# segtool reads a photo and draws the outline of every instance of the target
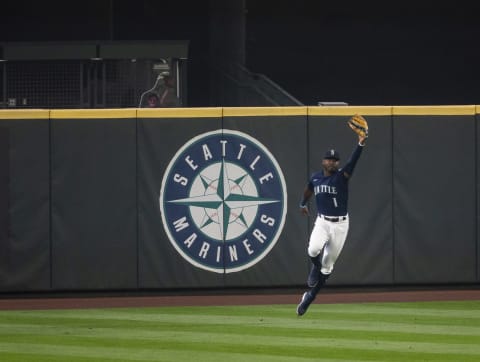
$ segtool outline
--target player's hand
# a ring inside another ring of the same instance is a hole
[[[359,143],[359,144],[363,146],[364,145],[366,144],[366,141],[368,137],[364,137],[359,135],[358,137]]]
[[[308,206],[304,206],[306,207],[302,207],[301,206],[300,211],[302,214],[302,215],[309,216],[310,213],[309,212]]]

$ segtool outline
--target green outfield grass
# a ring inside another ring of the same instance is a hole
[[[273,361],[410,361],[480,361],[480,301],[460,302],[378,303],[350,304],[314,304],[304,317],[296,317],[294,305],[215,307],[177,307],[23,311],[0,311],[0,361],[9,362],[74,361],[219,361],[224,362]]]

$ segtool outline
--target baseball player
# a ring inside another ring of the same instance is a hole
[[[348,182],[353,173],[355,167],[365,145],[368,134],[368,126],[366,120],[361,116],[355,115],[348,121],[349,125],[358,136],[358,143],[350,158],[343,168],[339,168],[340,155],[335,149],[327,150],[322,161],[322,170],[313,174],[305,188],[300,206],[300,210],[303,215],[310,215],[307,203],[311,196],[315,193],[317,215],[313,229],[310,236],[308,247],[308,254],[313,264],[306,283],[310,289],[302,295],[301,301],[297,307],[297,315],[302,316],[306,311],[332,272],[335,263],[344,245],[349,228],[348,203]]]

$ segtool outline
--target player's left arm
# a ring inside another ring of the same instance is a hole
[[[348,161],[345,165],[342,170],[345,177],[348,178],[352,175],[358,160],[359,159],[365,145],[366,145],[366,139],[368,138],[361,135],[358,135],[358,144],[354,150]]]

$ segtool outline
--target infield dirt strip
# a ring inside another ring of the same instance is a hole
[[[137,307],[184,306],[212,306],[245,305],[288,304],[297,304],[303,291],[293,294],[218,294],[210,293],[206,295],[172,295],[150,296],[126,296],[118,295],[114,296],[82,297],[41,297],[36,296],[22,297],[0,296],[0,310],[62,309],[92,308]],[[350,292],[326,291],[318,294],[315,304],[349,303],[376,302],[402,302],[435,301],[480,300],[480,289],[469,289],[455,290],[450,289],[446,290],[384,291],[360,291]]]

